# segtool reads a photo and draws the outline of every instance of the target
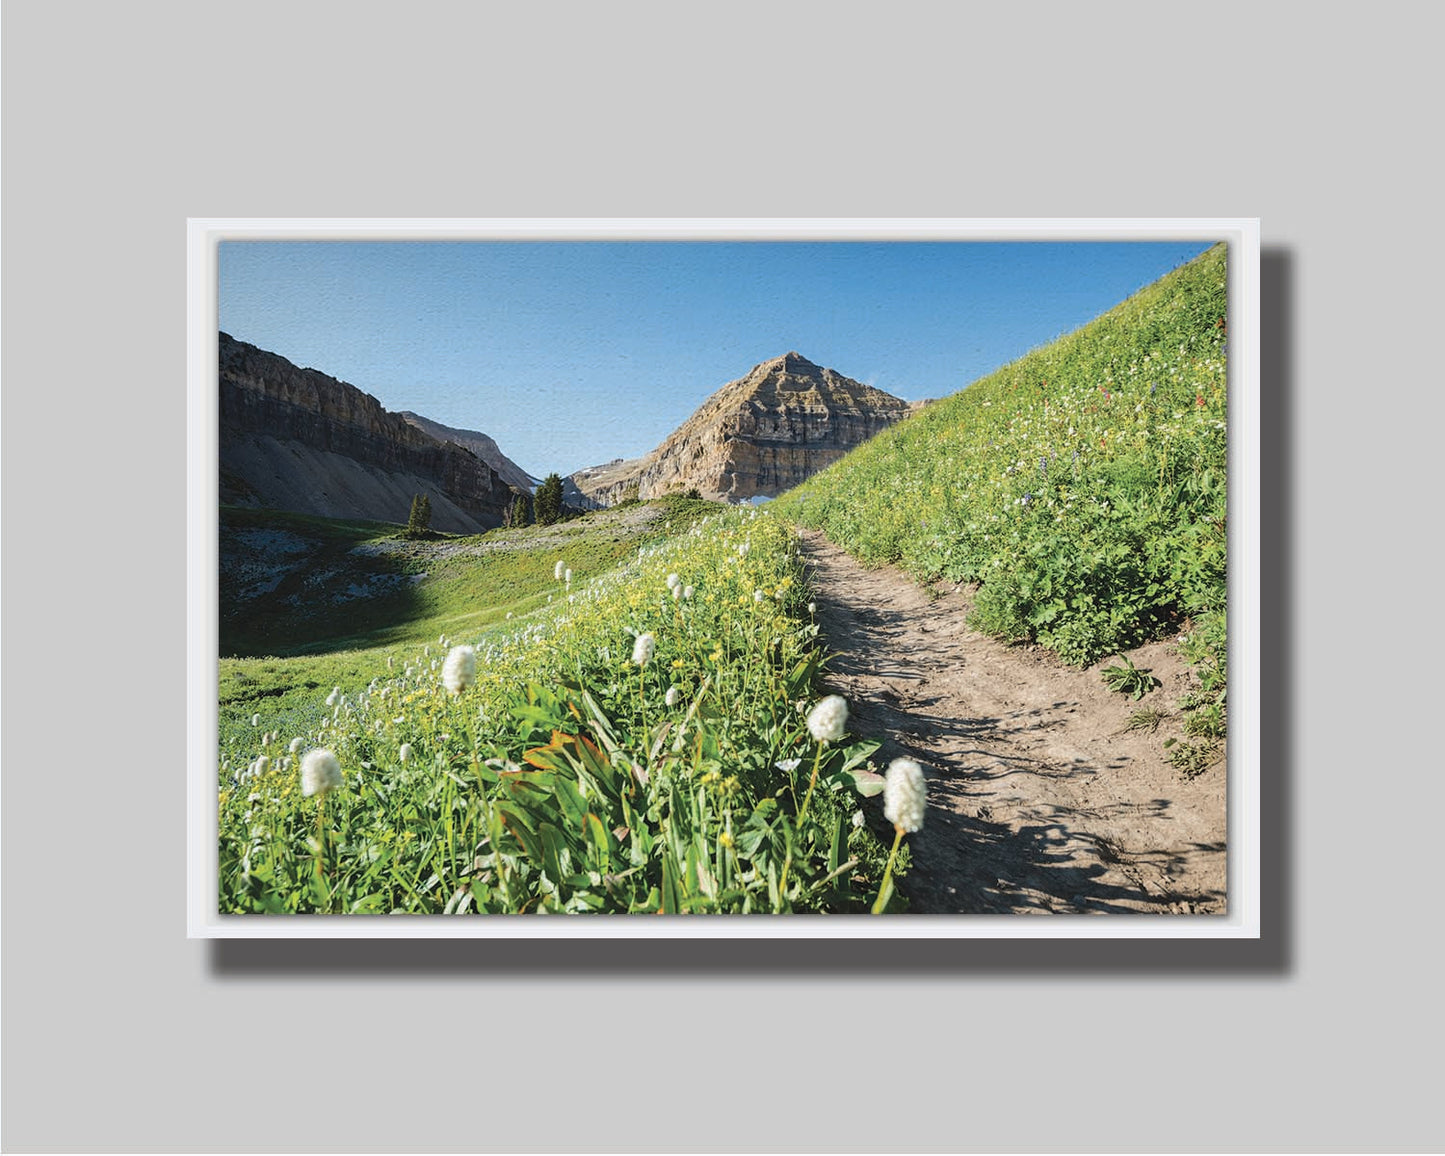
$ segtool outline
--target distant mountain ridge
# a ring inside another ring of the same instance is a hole
[[[757,365],[749,373],[717,390],[665,441],[644,458],[613,462],[574,472],[567,480],[566,492],[582,505],[610,505],[634,494],[643,499],[694,487],[706,498],[735,501],[779,495],[841,458],[844,454],[910,414],[915,407],[908,402],[812,362],[792,351]]]
[[[513,497],[510,486],[487,462],[464,446],[441,442],[356,387],[314,369],[302,369],[280,356],[220,333],[218,381],[219,388],[221,501],[333,517],[350,517],[406,523],[414,494],[427,493],[432,503],[432,528],[472,534],[500,525]]]
[[[542,480],[530,475],[502,452],[493,438],[483,432],[450,427],[410,411],[400,411],[398,415],[438,441],[455,443],[475,454],[496,471],[507,484],[528,492]]]

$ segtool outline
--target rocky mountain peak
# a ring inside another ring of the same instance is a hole
[[[676,490],[698,489],[704,496],[737,500],[775,496],[796,485],[910,412],[910,403],[818,365],[793,350],[754,366],[747,374],[716,391],[652,453],[640,459],[579,471],[569,479],[583,498],[604,506],[635,494],[644,499]]]
[[[790,351],[780,357],[762,364],[770,368],[776,366],[781,372],[797,374],[820,373],[822,368],[796,351]]]
[[[793,350],[782,356],[765,361],[754,367],[740,382],[751,385],[771,382],[774,388],[780,391],[794,392],[816,388],[825,381],[828,371]]]

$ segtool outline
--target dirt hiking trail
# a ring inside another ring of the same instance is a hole
[[[848,699],[850,732],[884,741],[875,761],[880,769],[897,756],[919,760],[928,776],[928,807],[922,830],[908,837],[914,865],[899,885],[912,913],[1106,913],[1223,914],[1226,909],[1226,768],[1222,761],[1188,782],[1162,758],[1162,742],[1179,727],[1174,704],[1188,684],[1187,669],[1170,642],[1153,643],[1129,652],[1137,667],[1149,668],[1164,683],[1138,702],[1105,686],[1099,670],[1117,661],[1112,656],[1087,669],[1066,667],[1043,649],[1007,646],[965,627],[971,592],[948,583],[925,589],[891,566],[869,571],[818,532],[803,531],[802,552],[816,591],[822,638],[834,654],[824,674],[825,689]],[[1121,730],[1132,712],[1145,705],[1169,709],[1175,717],[1155,734]],[[864,810],[881,831],[881,797]]]

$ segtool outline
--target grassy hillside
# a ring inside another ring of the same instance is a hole
[[[720,507],[715,504],[670,497],[626,515],[601,510],[556,526],[499,529],[472,536],[435,535],[432,541],[408,541],[398,536],[402,528],[392,523],[348,521],[240,507],[222,507],[220,523],[220,650],[227,656],[286,656],[389,645],[432,637],[441,631],[484,626],[543,606],[551,592],[551,572],[557,557],[581,579],[611,568],[643,544],[682,529]]]
[[[777,502],[780,512],[827,534],[866,562],[896,562],[920,578],[980,583],[973,624],[998,638],[1039,641],[1069,663],[1084,664],[1180,627],[1197,630],[1193,658],[1222,666],[1226,591],[1226,248],[1220,244],[1081,329],[1018,360],[885,432]]]
[[[610,511],[560,527],[481,536],[504,550],[437,557],[481,538],[422,544],[435,613],[412,608],[378,646],[331,650],[318,638],[288,656],[221,660],[219,910],[228,913],[702,912],[859,911],[888,906],[887,851],[859,820],[860,793],[875,794],[882,782],[861,767],[878,743],[814,740],[806,716],[821,662],[791,529],[763,511],[717,513],[710,503],[651,503],[647,535],[624,540],[650,507]],[[318,750],[334,755],[341,783],[320,795],[303,795],[302,761]],[[368,527],[339,527],[320,546],[377,544]],[[475,651],[474,676],[448,679],[448,667],[464,646]],[[338,574],[311,591],[349,590],[361,581]],[[363,574],[372,555],[349,555]],[[295,543],[265,538],[278,551]]]

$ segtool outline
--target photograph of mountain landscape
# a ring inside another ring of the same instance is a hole
[[[216,913],[220,916],[766,915],[1094,915],[1229,916],[1228,761],[1231,246],[1218,236],[1177,239],[839,240],[223,239],[216,253],[217,596]]]

